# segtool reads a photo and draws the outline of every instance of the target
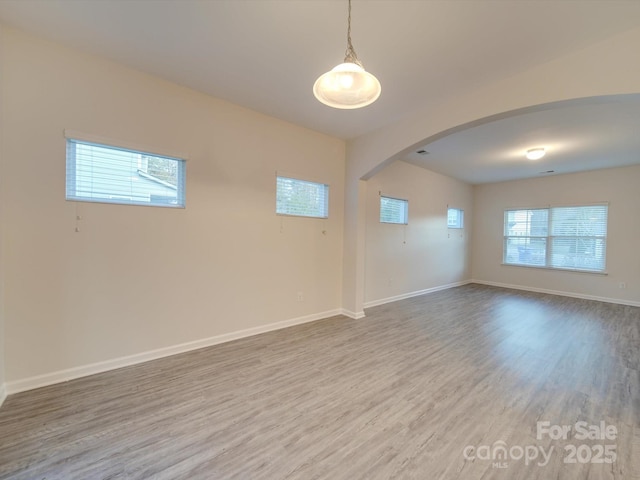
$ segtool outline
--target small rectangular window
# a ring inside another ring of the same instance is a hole
[[[328,218],[328,208],[329,186],[325,184],[285,177],[277,176],[276,195],[276,213],[282,215],[301,216],[319,218]]]
[[[101,144],[86,142],[67,138],[66,171],[66,200],[110,203],[170,207],[185,207],[185,163],[183,159],[159,156],[154,154]]]
[[[404,224],[408,224],[408,200],[399,199],[390,197],[380,196],[380,222],[383,223]]]
[[[464,227],[464,212],[462,209],[452,208],[448,208],[448,213],[447,222],[448,228],[461,229]]]

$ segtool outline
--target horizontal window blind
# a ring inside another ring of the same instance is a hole
[[[604,272],[606,264],[606,241],[608,206],[602,204],[568,207],[553,207],[542,209],[528,209],[506,210],[504,214],[504,231],[503,260],[505,264],[546,267],[551,268],[598,272]]]
[[[277,176],[276,193],[276,213],[282,215],[302,216],[318,218],[328,218],[329,186],[325,184],[285,177]]]
[[[550,266],[557,268],[584,270],[603,271],[605,267],[605,257],[608,209],[606,205],[592,205],[594,206],[570,207],[559,207],[551,209],[551,245]]]
[[[78,141],[73,139],[67,139],[66,172],[66,198],[70,200],[171,207],[185,207],[185,160],[160,156],[111,146]]]
[[[380,198],[380,222],[383,223],[404,224],[408,224],[408,200],[382,196]]]
[[[548,230],[548,219],[549,209],[528,209],[526,210],[509,210],[505,212],[504,232],[505,236],[520,237],[546,237]]]
[[[454,208],[448,208],[447,223],[448,228],[462,229],[464,226],[464,211],[460,209]]]

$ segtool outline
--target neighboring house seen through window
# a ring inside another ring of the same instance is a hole
[[[67,138],[66,179],[66,196],[68,200],[169,207],[185,207],[185,160],[168,157],[106,145],[91,143]]]

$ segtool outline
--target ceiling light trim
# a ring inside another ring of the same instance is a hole
[[[537,148],[532,148],[527,150],[525,156],[528,160],[538,160],[545,156],[546,152],[546,151],[544,147],[535,147]]]

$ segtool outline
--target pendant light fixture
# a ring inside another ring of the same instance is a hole
[[[314,96],[321,102],[333,108],[346,109],[354,109],[366,106],[374,102],[379,96],[381,92],[381,85],[375,76],[365,71],[362,64],[359,60],[351,42],[351,0],[348,0],[348,16],[347,45],[344,62],[338,65],[330,71],[320,76],[316,81],[313,87]]]

